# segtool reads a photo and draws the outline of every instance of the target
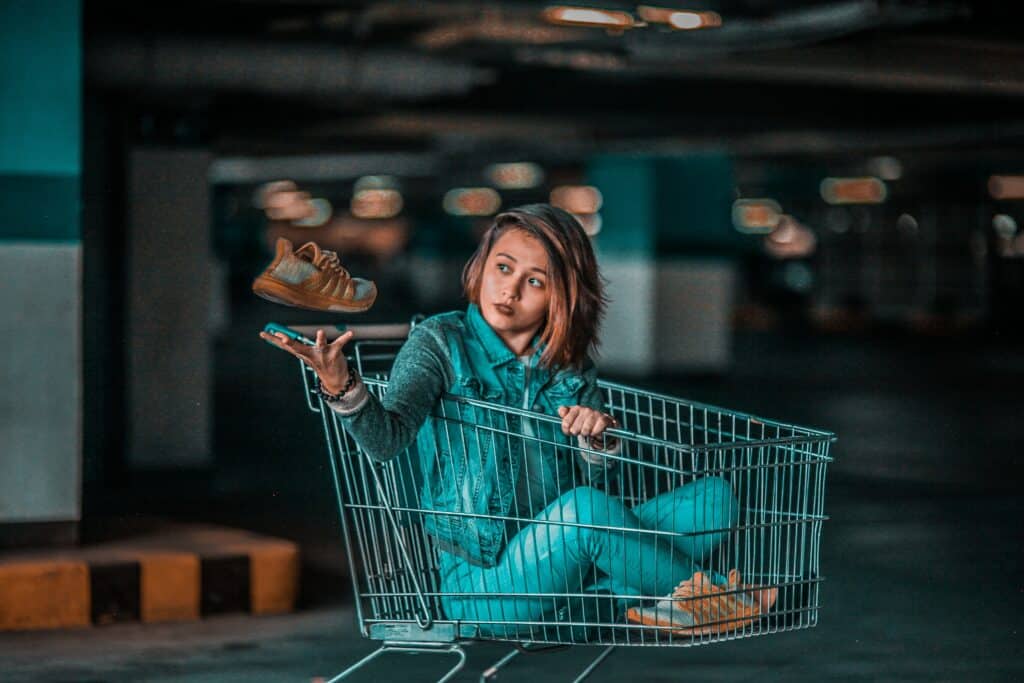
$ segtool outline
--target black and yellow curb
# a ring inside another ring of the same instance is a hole
[[[190,525],[173,527],[122,541],[81,548],[0,554],[0,631],[75,627],[122,622],[140,621],[147,623],[194,620],[209,615],[243,611],[258,615],[285,613],[294,610],[299,578],[299,552],[296,543],[228,528]]]

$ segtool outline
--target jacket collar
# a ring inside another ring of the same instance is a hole
[[[495,367],[516,359],[517,357],[484,319],[478,305],[471,302],[468,307],[466,317],[473,334],[480,340],[487,358],[491,365]],[[536,335],[530,344],[535,351],[531,364],[533,367],[537,367],[537,361],[543,350],[543,346],[540,341],[540,335]]]

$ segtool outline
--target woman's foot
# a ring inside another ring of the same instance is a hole
[[[715,586],[703,572],[695,572],[691,578],[680,583],[669,597],[658,601],[653,606],[629,608],[626,615],[629,622],[661,627],[679,635],[704,635],[730,632],[740,629],[752,623],[774,605],[778,594],[778,588],[763,588],[740,584],[739,572],[734,569],[729,572],[727,588]]]

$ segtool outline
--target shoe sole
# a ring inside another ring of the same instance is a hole
[[[711,635],[739,630],[755,622],[755,617],[741,617],[718,624],[700,626],[696,625],[691,627],[677,627],[670,622],[666,622],[654,616],[648,616],[636,607],[627,609],[626,616],[628,622],[659,627],[659,632],[670,632],[677,635],[692,636]]]
[[[353,313],[366,312],[375,302],[377,292],[368,301],[357,304],[347,304],[340,302],[336,299],[313,292],[295,290],[294,286],[266,276],[261,276],[254,281],[252,288],[253,292],[262,298],[275,303],[307,310]]]

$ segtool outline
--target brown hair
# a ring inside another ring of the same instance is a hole
[[[541,331],[541,341],[546,347],[539,362],[547,367],[569,366],[580,369],[589,354],[595,352],[598,345],[598,331],[607,303],[604,286],[590,240],[579,223],[570,213],[547,204],[533,204],[512,209],[498,215],[482,237],[477,249],[464,268],[462,279],[465,293],[470,302],[478,304],[484,265],[495,243],[507,230],[521,230],[539,241],[546,250],[550,265],[549,281],[552,287],[547,316]]]

